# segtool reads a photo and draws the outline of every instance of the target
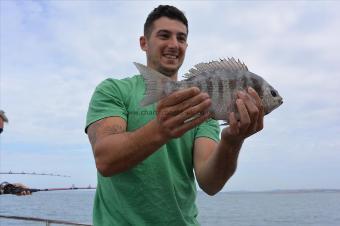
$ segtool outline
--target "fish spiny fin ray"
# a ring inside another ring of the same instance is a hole
[[[248,71],[248,69],[246,65],[238,59],[239,60],[235,60],[236,59],[232,57],[233,58],[215,60],[211,61],[208,63],[201,63],[197,64],[192,68],[183,76],[185,79],[189,79],[197,76],[203,74],[202,72],[211,72],[217,70],[239,71]]]

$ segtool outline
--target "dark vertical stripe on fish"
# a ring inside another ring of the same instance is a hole
[[[220,77],[219,79],[218,77],[218,104],[222,104],[223,102],[224,91],[223,82]]]
[[[248,84],[247,79],[247,77],[243,75],[242,75],[239,80],[240,81],[239,86],[238,88],[245,89],[246,89]]]
[[[202,89],[202,85],[200,80],[199,82],[196,83],[196,86],[201,90],[199,91],[204,91]]]
[[[207,92],[211,99],[212,97],[213,99],[213,83],[211,78],[208,78],[206,82],[207,86]]]
[[[236,88],[237,84],[237,80],[235,79],[230,79],[232,80],[228,80],[228,89],[231,89],[229,90],[234,91]]]
[[[263,93],[261,81],[258,79],[251,77],[251,80],[253,84],[252,85],[252,86],[258,94],[261,99],[263,97]]]

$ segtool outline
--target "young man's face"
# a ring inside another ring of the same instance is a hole
[[[140,39],[140,44],[142,49],[146,52],[147,56],[147,62],[148,66],[158,71],[167,76],[171,76],[176,75],[178,70],[182,64],[184,59],[187,46],[187,29],[185,25],[181,22],[177,20],[173,20],[166,17],[161,17],[153,22],[153,28],[149,38],[142,36]]]

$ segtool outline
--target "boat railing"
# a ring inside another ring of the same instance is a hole
[[[28,221],[41,222],[46,224],[46,226],[51,226],[52,224],[61,225],[65,225],[82,226],[92,226],[91,224],[87,224],[71,222],[62,220],[57,220],[47,219],[32,217],[14,216],[4,215],[0,215],[0,218],[4,218],[8,219],[17,220]]]

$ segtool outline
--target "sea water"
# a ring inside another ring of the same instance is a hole
[[[300,226],[306,225],[311,226],[340,226],[340,192],[308,192],[288,193],[282,192],[278,193],[266,192],[222,192],[213,197],[206,195],[202,192],[198,192],[198,196],[197,203],[199,211],[198,219],[202,226]],[[41,218],[91,224],[92,218],[92,208],[94,193],[93,189],[89,191],[81,190],[76,191],[37,192],[30,196],[0,195],[0,214]],[[33,226],[46,225],[43,223],[23,221],[0,218],[0,226]]]

